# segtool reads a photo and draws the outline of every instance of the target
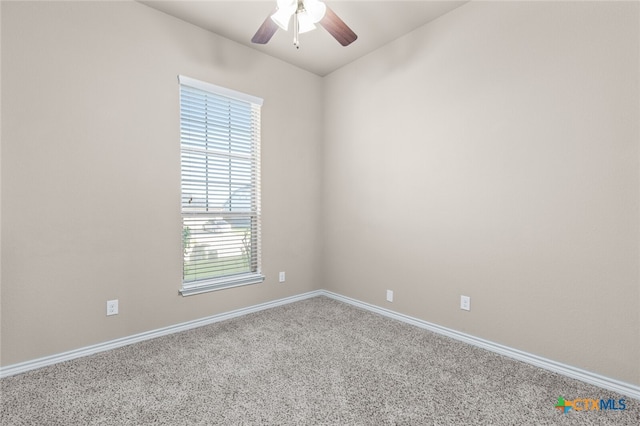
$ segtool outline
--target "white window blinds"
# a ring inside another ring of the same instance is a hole
[[[181,294],[186,295],[264,281],[260,266],[260,117],[261,99],[179,75],[180,91],[181,190],[182,194],[181,201],[183,236],[183,282]]]

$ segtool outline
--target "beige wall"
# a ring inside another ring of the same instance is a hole
[[[640,384],[639,175],[639,3],[547,2],[471,2],[325,78],[324,255],[325,285],[329,290],[547,358],[635,384]],[[459,310],[459,295],[471,296],[471,312]],[[395,302],[385,302],[385,289],[395,290]]]
[[[134,2],[2,2],[2,331],[2,366],[12,364],[296,294],[318,288],[316,264],[318,208],[320,192],[321,98],[322,80],[316,76]],[[177,295],[181,282],[181,252],[178,73],[265,98],[262,114],[263,270],[268,279],[262,284],[186,297]],[[106,300],[119,298],[120,315],[105,317]],[[276,279],[280,270],[287,272],[287,282],[281,285]]]

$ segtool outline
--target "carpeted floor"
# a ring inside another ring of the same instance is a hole
[[[317,297],[207,326],[40,369],[0,380],[0,425],[236,425],[240,424],[423,425],[640,425],[640,401],[635,400],[553,373],[324,297]],[[570,411],[564,414],[555,407],[559,398],[626,399],[626,410]]]

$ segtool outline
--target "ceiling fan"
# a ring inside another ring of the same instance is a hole
[[[314,24],[318,23],[326,30],[343,46],[347,46],[357,39],[357,35],[323,2],[319,0],[277,0],[277,9],[268,16],[250,41],[254,43],[261,44],[267,44],[279,27],[287,31],[292,16],[293,18],[293,29],[294,33],[293,42],[295,47],[299,49],[299,34],[307,32],[316,28]]]

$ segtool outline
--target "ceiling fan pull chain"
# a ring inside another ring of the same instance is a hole
[[[297,50],[298,48],[299,50],[299,27],[298,16],[298,12],[297,10],[294,14],[293,19],[293,29],[294,33],[293,38],[293,43]]]

